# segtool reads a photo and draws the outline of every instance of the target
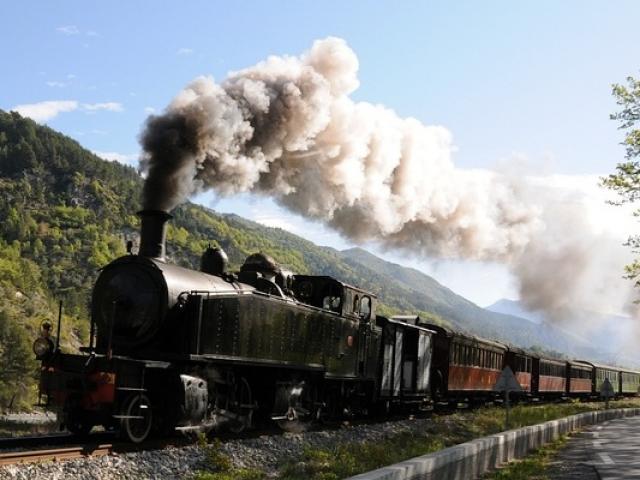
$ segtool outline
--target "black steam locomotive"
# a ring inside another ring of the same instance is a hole
[[[429,400],[429,367],[431,330],[376,316],[376,296],[327,276],[295,275],[280,268],[272,259],[260,253],[249,256],[237,274],[227,272],[227,256],[219,249],[206,249],[198,272],[165,262],[165,233],[170,214],[159,211],[143,211],[139,253],[115,260],[102,269],[93,289],[90,344],[79,354],[64,354],[43,341],[36,352],[42,360],[41,401],[58,409],[63,426],[74,433],[86,433],[95,425],[118,430],[132,442],[141,442],[154,432],[187,431],[227,428],[237,432],[249,427],[258,418],[275,421],[285,429],[297,430],[307,422],[325,415],[363,412],[392,401],[426,404]],[[408,331],[405,348],[401,348],[399,330]]]
[[[227,429],[238,433],[256,422],[274,421],[287,430],[299,430],[315,419],[390,410],[397,407],[426,408],[434,402],[486,401],[496,398],[493,389],[503,367],[510,367],[521,387],[519,398],[599,397],[606,378],[618,395],[636,395],[640,389],[640,372],[576,361],[558,361],[426,323],[418,317],[386,317],[376,314],[376,296],[327,276],[296,275],[279,267],[272,259],[262,254],[250,255],[237,273],[228,273],[226,256],[220,249],[206,249],[198,272],[165,262],[166,222],[172,217],[162,211],[143,211],[139,253],[119,258],[103,268],[93,289],[90,343],[80,354],[63,354],[47,334],[35,341],[33,350],[42,362],[40,389],[41,402],[58,410],[63,428],[82,435],[97,425],[119,432],[131,442],[141,442],[154,433]]]

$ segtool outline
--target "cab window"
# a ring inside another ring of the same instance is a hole
[[[372,306],[371,303],[371,298],[367,296],[363,296],[360,302],[360,316],[363,320],[367,321],[370,319]]]

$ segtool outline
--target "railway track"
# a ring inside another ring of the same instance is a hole
[[[0,466],[15,464],[54,460],[65,460],[91,456],[97,456],[108,455],[114,451],[114,445],[109,443],[104,444],[86,445],[48,449],[22,450],[4,453],[0,453]]]
[[[195,437],[173,437],[151,440],[138,445],[117,441],[117,437],[111,432],[96,432],[88,438],[82,439],[70,434],[55,434],[44,436],[0,439],[0,467],[13,464],[29,463],[54,460],[59,461],[87,457],[146,450],[156,450],[171,446],[175,447],[189,445],[195,442]],[[353,426],[399,421],[409,419],[422,419],[434,416],[446,415],[464,409],[474,409],[473,405],[464,404],[464,406],[453,407],[441,406],[428,411],[392,414],[382,418],[356,418],[348,420],[325,421],[322,425],[315,424],[309,430],[322,430],[329,431],[341,429],[346,425]],[[258,438],[267,435],[283,435],[281,429],[262,427],[238,434],[224,433],[215,436],[223,442],[236,439]]]
[[[0,443],[0,467],[13,464],[29,463],[54,460],[59,461],[87,457],[101,456],[116,453],[122,453],[146,450],[162,449],[171,446],[176,447],[194,443],[193,441],[185,438],[176,438],[156,439],[137,445],[115,441],[114,435],[109,433],[97,433],[84,440],[72,435],[58,435],[12,439],[3,439]]]

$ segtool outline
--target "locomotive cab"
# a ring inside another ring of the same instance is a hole
[[[368,322],[375,317],[376,297],[368,292],[344,283],[328,276],[294,275],[292,285],[292,294],[300,302],[356,320],[364,322]]]

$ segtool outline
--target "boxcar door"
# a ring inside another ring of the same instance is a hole
[[[418,347],[418,356],[417,360],[418,362],[416,378],[416,393],[425,393],[429,391],[430,385],[430,377],[432,354],[432,337],[430,333],[422,331],[419,332]]]

